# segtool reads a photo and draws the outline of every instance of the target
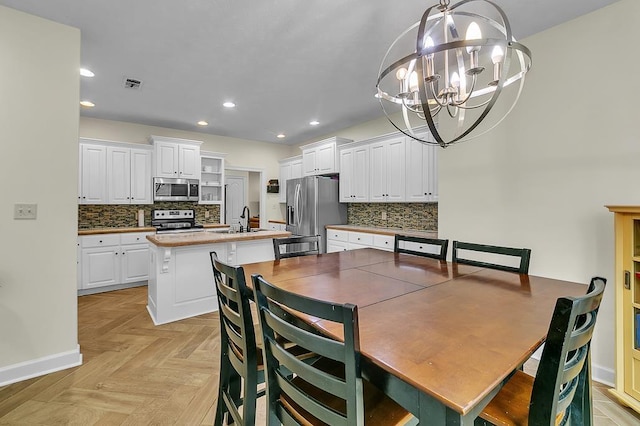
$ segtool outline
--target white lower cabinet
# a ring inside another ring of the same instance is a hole
[[[229,243],[228,259],[231,264],[236,265],[240,265],[274,259],[273,239],[260,239],[258,240],[248,241],[244,241],[237,243]]]
[[[218,305],[210,257],[210,252],[214,251],[223,262],[235,265],[270,260],[274,259],[273,243],[271,238],[264,239],[170,247],[150,245],[150,260],[151,264],[148,291],[148,310],[154,323],[158,325],[218,310]]]
[[[395,236],[375,234],[373,238],[373,247],[376,248],[389,251],[394,251]]]
[[[282,223],[273,222],[269,222],[268,224],[268,228],[269,230],[278,231],[286,231],[286,224]]]
[[[373,247],[373,234],[358,232],[348,232],[349,250],[364,248]]]
[[[349,246],[347,242],[342,242],[331,240],[328,239],[327,244],[327,253],[337,252],[341,251],[345,251],[349,250]]]
[[[394,251],[394,246],[395,236],[362,232],[331,229],[327,229],[327,253],[364,248],[375,248],[388,251]]]
[[[343,251],[349,250],[349,232],[347,231],[331,229],[327,229],[327,253]]]
[[[124,287],[128,284],[147,281],[149,273],[149,246],[145,236],[149,233],[131,233],[129,234],[104,234],[79,237],[81,254],[79,292],[85,294]],[[122,287],[109,288],[110,286],[120,286]]]

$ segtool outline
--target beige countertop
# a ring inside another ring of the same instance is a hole
[[[148,235],[147,238],[151,243],[161,247],[175,247],[197,245],[222,243],[266,239],[289,237],[291,234],[285,231],[278,231],[264,230],[262,231],[243,233],[230,233],[204,232],[200,232],[173,234]]]
[[[94,235],[112,233],[123,233],[146,232],[155,232],[157,228],[149,226],[147,227],[124,227],[102,228],[82,229],[77,231],[79,236],[90,235]],[[228,228],[230,225],[222,224],[204,224],[204,229],[215,228]]]
[[[369,233],[392,236],[398,234],[416,236],[426,238],[437,238],[437,231],[408,230],[397,228],[387,228],[371,227],[351,225],[327,225],[326,228],[329,229],[341,230],[355,232],[362,232]]]
[[[111,233],[123,233],[146,232],[154,232],[157,230],[153,227],[127,227],[123,228],[120,227],[116,228],[97,228],[77,230],[79,236],[89,235],[93,235]]]

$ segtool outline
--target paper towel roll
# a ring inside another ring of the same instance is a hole
[[[140,227],[144,227],[144,210],[138,210],[138,226]]]

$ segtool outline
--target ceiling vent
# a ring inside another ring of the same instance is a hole
[[[131,78],[127,78],[125,77],[124,83],[124,87],[128,89],[133,89],[135,90],[140,89],[142,82],[141,80]]]

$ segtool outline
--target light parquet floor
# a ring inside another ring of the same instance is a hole
[[[119,291],[79,297],[78,309],[79,339],[83,360],[82,366],[0,388],[0,424],[23,425],[155,425],[169,424],[200,425],[213,424],[219,367],[219,320],[217,314],[209,314],[161,326],[154,326],[146,310],[147,294],[146,286]]]
[[[79,297],[78,309],[79,338],[84,365],[0,388],[0,425],[213,425],[219,367],[219,321],[217,313],[204,315],[160,326],[154,326],[146,310],[147,292],[146,286],[118,291]],[[609,397],[605,386],[594,384],[594,423],[599,426],[628,426],[640,424],[640,416],[621,406]],[[264,402],[262,397],[258,404],[258,425],[265,425]],[[527,364],[526,369],[533,373],[536,367],[535,361]]]

